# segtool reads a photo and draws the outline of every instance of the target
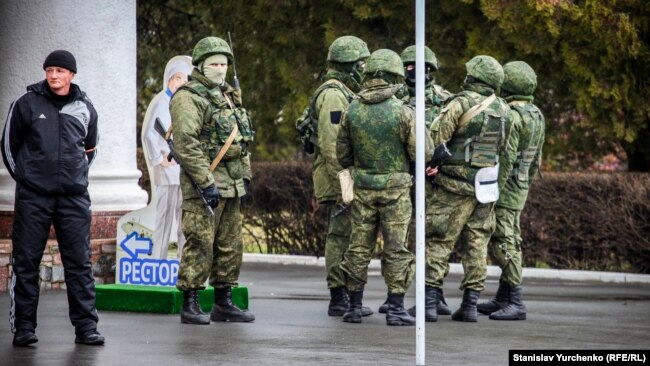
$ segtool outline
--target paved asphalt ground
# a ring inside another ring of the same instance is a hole
[[[68,318],[65,292],[43,292],[40,298],[38,336],[40,341],[30,348],[16,348],[11,345],[12,335],[7,321],[0,322],[0,365],[30,366],[35,365],[156,365],[415,365],[415,327],[386,327],[384,316],[376,313],[359,325],[343,323],[340,318],[326,316],[328,293],[325,288],[324,267],[257,263],[244,263],[241,279],[251,292],[251,310],[258,318],[251,324],[216,323],[206,326],[182,325],[177,315],[100,312],[99,330],[107,337],[106,345],[99,347],[75,345],[73,330]],[[508,365],[508,349],[648,349],[650,345],[650,284],[615,284],[528,279],[524,290],[529,320],[512,322],[492,321],[482,315],[477,323],[452,322],[449,316],[441,317],[437,323],[426,323],[426,365]],[[363,302],[375,310],[385,298],[385,285],[378,271],[372,271]],[[444,287],[449,304],[454,311],[460,303],[459,275],[450,275]],[[3,293],[0,297],[0,314],[5,320],[9,310],[9,296]],[[497,285],[496,278],[489,278],[482,300],[492,297]],[[414,304],[414,294],[412,290],[407,297],[407,306]]]

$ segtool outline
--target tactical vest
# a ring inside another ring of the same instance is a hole
[[[390,98],[376,104],[365,104],[357,100],[352,102],[346,113],[347,124],[352,141],[355,165],[354,174],[355,187],[370,189],[381,189],[399,186],[408,186],[410,181],[409,168],[409,159],[407,151],[400,137],[401,112],[405,102],[396,98]]]
[[[295,127],[298,132],[300,140],[306,153],[311,154],[315,153],[314,147],[318,145],[318,115],[314,107],[319,96],[324,90],[332,88],[339,90],[345,97],[349,103],[357,96],[353,93],[339,81],[335,79],[330,79],[321,85],[310,99],[309,105],[304,109],[301,115],[296,121]]]
[[[239,131],[233,142],[222,159],[223,162],[239,159],[248,155],[248,144],[254,140],[254,132],[251,119],[247,110],[243,108],[235,106],[231,98],[228,98],[219,88],[209,89],[201,83],[195,80],[190,80],[179,88],[196,94],[206,99],[210,102],[209,112],[204,115],[204,122],[200,135],[201,147],[213,161],[220,150],[225,144],[236,125]]]
[[[517,153],[517,157],[510,176],[522,182],[527,182],[529,179],[529,170],[538,152],[538,148],[541,141],[544,130],[544,119],[540,110],[533,103],[525,103],[511,102],[510,107],[514,109],[521,117],[522,123],[522,131],[519,136],[519,141]]]
[[[498,162],[499,153],[504,146],[506,141],[506,130],[507,106],[497,97],[488,107],[468,121],[466,125],[459,127],[447,145],[453,156],[444,165],[458,165],[467,166],[478,169],[485,167],[495,166]],[[475,99],[478,93],[464,91],[456,95],[463,97],[469,102],[470,108],[481,102],[485,97],[480,100]]]

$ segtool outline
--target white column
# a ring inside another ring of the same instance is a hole
[[[137,209],[146,205],[148,195],[138,185],[138,180],[141,175],[136,162],[136,106],[137,102],[136,75],[136,2],[132,0],[5,0],[0,2],[0,98],[0,125],[3,129],[11,102],[24,93],[26,86],[44,79],[42,65],[45,58],[52,50],[63,49],[70,51],[76,58],[78,71],[74,81],[89,96],[98,112],[100,140],[97,157],[90,171],[90,192],[93,211],[123,211]],[[14,202],[14,184],[3,164],[0,164],[0,211],[12,211]]]

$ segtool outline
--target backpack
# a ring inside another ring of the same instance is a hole
[[[319,87],[311,98],[308,106],[303,111],[299,118],[296,120],[295,127],[298,133],[300,141],[305,152],[310,155],[314,153],[318,140],[318,117],[315,113],[315,104],[318,97],[324,90],[331,88],[335,88],[341,91],[345,95],[349,103],[354,98],[354,94],[347,90],[342,83],[335,79],[324,83]]]

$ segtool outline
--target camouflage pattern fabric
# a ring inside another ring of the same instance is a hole
[[[193,50],[192,57],[192,64],[197,67],[201,62],[211,55],[219,53],[227,56],[229,62],[232,62],[233,58],[232,52],[228,43],[224,40],[220,38],[216,37],[206,37],[197,42]]]
[[[513,162],[513,169],[500,195],[497,206],[519,210],[523,210],[528,194],[529,188],[538,172],[542,156],[542,150],[545,137],[545,125],[542,113],[533,103],[526,101],[514,100],[509,103],[512,108],[509,113],[509,118],[512,122],[512,127],[508,143],[514,145],[507,150],[508,160]]]
[[[247,153],[243,156],[239,142],[246,140],[242,132],[248,129],[241,129],[223,161],[210,173],[209,168],[212,160],[223,144],[221,140],[227,137],[236,122],[233,113],[242,113],[239,107],[232,103],[233,90],[227,83],[224,87],[215,86],[195,69],[190,76],[192,80],[178,90],[174,95],[170,104],[173,136],[177,155],[181,166],[181,188],[184,199],[182,209],[200,214],[206,210],[200,201],[196,192],[187,175],[191,175],[200,188],[204,189],[215,183],[222,197],[240,197],[245,195],[243,179],[251,179],[250,159]],[[210,100],[189,89],[192,82],[202,84],[211,94]]]
[[[252,141],[252,129],[246,113],[241,107],[233,89],[227,84],[220,86],[215,85],[196,70],[192,71],[191,80],[180,88],[174,95],[171,102],[172,130],[176,151],[181,168],[181,187],[183,195],[183,215],[182,228],[186,241],[180,266],[177,287],[181,290],[203,289],[208,276],[212,286],[219,288],[237,285],[242,258],[242,222],[239,199],[246,194],[243,181],[252,177],[248,152],[243,149],[240,143]],[[214,210],[215,216],[209,216],[189,179],[189,174],[202,190],[215,183],[222,198]],[[239,131],[232,146],[214,171],[210,173],[210,163],[236,125]]]
[[[521,248],[522,242],[520,224],[520,216],[527,199],[530,185],[539,170],[544,139],[544,120],[540,110],[531,102],[514,97],[509,103],[513,108],[510,112],[510,117],[513,122],[509,143],[516,146],[514,152],[510,149],[510,160],[515,161],[513,171],[506,183],[496,204],[496,230],[489,243],[489,251],[494,262],[502,268],[501,280],[513,286],[522,284],[522,268],[523,262]]]
[[[338,83],[340,87],[349,93],[344,93],[338,88],[328,88],[321,92],[315,102],[315,112],[318,117],[318,141],[315,152],[312,174],[315,195],[318,203],[324,203],[330,201],[341,201],[341,196],[340,184],[336,174],[343,169],[337,159],[336,154],[336,141],[343,112],[348,108],[350,96],[354,94],[344,83],[338,80],[339,73],[331,69],[328,75],[333,77],[325,83]]]
[[[214,211],[216,215],[212,216],[201,213],[196,213],[183,210],[182,228],[186,238],[176,286],[181,291],[204,289],[206,280],[209,278],[210,285],[216,288],[220,288],[237,285],[242,261],[242,222],[239,198],[222,198]]]
[[[521,210],[516,210],[497,206],[495,210],[496,214],[496,229],[491,238],[489,245],[489,252],[492,259],[502,270],[500,280],[505,282],[512,286],[522,285],[522,256],[521,245],[522,241],[520,227],[520,220]]]
[[[442,288],[444,278],[448,272],[448,260],[454,247],[458,242],[461,260],[464,270],[464,275],[460,286],[461,290],[468,289],[482,291],[487,273],[487,262],[486,264],[488,242],[495,228],[495,222],[494,203],[486,204],[481,204],[472,196],[463,195],[450,192],[440,187],[434,187],[433,198],[426,209],[431,212],[432,218],[426,234],[426,264],[427,270],[425,282],[428,286]]]
[[[342,271],[347,275],[347,286],[350,291],[362,290],[367,280],[367,271],[377,239],[378,231],[381,227],[384,244],[383,249],[383,276],[389,293],[398,294],[404,294],[411,285],[415,269],[415,257],[405,246],[406,237],[411,216],[411,205],[408,188],[399,188],[380,190],[374,190],[355,188],[355,195],[351,210],[352,232],[350,238],[350,245],[344,256],[341,266]]]
[[[345,253],[341,268],[346,273],[348,290],[361,290],[367,281],[367,269],[377,238],[378,231],[381,226],[384,241],[383,252],[383,274],[389,293],[401,294],[406,292],[412,281],[414,261],[413,255],[406,247],[405,242],[411,215],[411,206],[409,188],[412,184],[408,170],[408,163],[415,159],[415,123],[413,110],[394,96],[401,86],[390,84],[381,79],[369,79],[364,82],[365,89],[359,93],[360,100],[354,100],[344,116],[337,140],[337,158],[344,168],[354,166],[355,188],[355,197],[352,204],[352,231],[349,248]],[[431,139],[428,134],[425,138],[425,157],[430,158],[433,151]]]
[[[427,129],[430,129],[433,122],[440,112],[447,100],[453,96],[452,94],[440,86],[432,83],[425,88],[425,124]],[[415,93],[415,89],[405,85],[408,91],[407,103],[415,109],[416,104]]]
[[[363,83],[366,89],[359,93],[360,99],[353,101],[343,117],[342,125],[337,140],[337,158],[344,168],[354,166],[353,176],[356,188],[375,189],[399,188],[412,186],[408,164],[415,159],[415,134],[414,111],[393,95],[402,87],[390,84],[380,79],[371,79]],[[429,160],[433,152],[431,138],[428,134],[425,138],[425,158]]]
[[[333,288],[347,285],[345,275],[340,267],[344,254],[348,247],[350,242],[351,226],[350,217],[351,219],[350,211],[344,212],[333,218],[332,214],[337,211],[337,206],[334,202],[325,204],[327,214],[329,219],[328,224],[328,229],[325,246],[325,253],[326,279],[328,288]]]
[[[367,45],[364,41],[357,37],[348,35],[337,38],[329,47],[328,52],[327,60],[340,63],[347,63],[354,62],[369,57],[370,55]]]
[[[490,95],[494,93],[494,89],[476,84],[464,84],[464,93],[453,98],[441,111],[440,114],[433,123],[430,129],[433,140],[436,145],[458,138],[459,134],[468,138],[481,133],[485,113],[489,113],[496,118],[505,117],[503,135],[499,142],[500,147],[495,151],[499,156],[499,188],[503,187],[514,163],[510,158],[515,148],[509,140],[512,124],[508,116],[509,107],[503,99],[497,98],[487,109],[470,120],[465,125],[460,125],[459,119],[471,106],[481,102]],[[453,157],[455,161],[451,161],[441,167],[440,172],[435,179],[436,184],[451,192],[471,196],[475,196],[474,179],[476,173],[480,167],[467,163],[459,157]]]

